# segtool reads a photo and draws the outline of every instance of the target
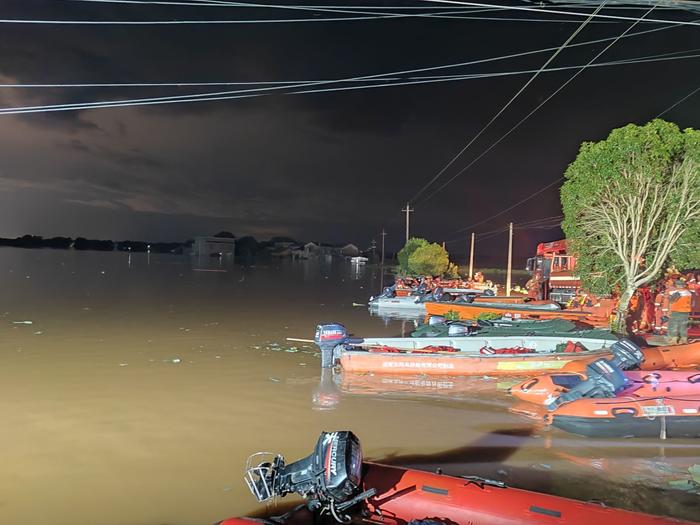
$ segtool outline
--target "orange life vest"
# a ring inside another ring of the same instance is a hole
[[[670,311],[680,313],[691,313],[692,294],[688,289],[678,289],[672,291],[670,295]]]

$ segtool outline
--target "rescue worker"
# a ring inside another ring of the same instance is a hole
[[[661,333],[663,325],[662,315],[663,317],[662,307],[664,299],[664,293],[663,284],[658,284],[657,289],[654,300],[654,333]]]
[[[640,330],[647,332],[651,331],[652,329],[654,314],[654,296],[652,288],[647,286],[645,286],[639,289],[642,301],[642,309],[640,319]]]
[[[626,320],[625,320],[628,333],[637,333],[639,330],[639,323],[641,315],[640,302],[640,295],[638,290],[632,296],[628,304],[628,314]]]
[[[692,294],[687,288],[683,280],[679,279],[675,281],[675,287],[670,291],[669,300],[670,317],[668,327],[668,336],[673,344],[686,344],[688,341],[688,329],[692,303]]]

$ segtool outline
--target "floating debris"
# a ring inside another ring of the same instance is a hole
[[[119,367],[124,367],[128,366],[128,363],[119,363]]]
[[[693,481],[689,479],[677,479],[668,481],[668,485],[672,488],[680,490],[693,491],[697,489],[697,484]]]
[[[285,352],[291,353],[295,353],[299,352],[298,348],[296,347],[292,347],[285,349]]]
[[[700,485],[700,464],[695,464],[688,468],[688,472],[690,473],[692,479],[696,484]]]
[[[34,332],[34,335],[41,335],[44,333],[41,331],[38,331]]]
[[[273,377],[268,377],[269,380],[273,382],[280,382],[280,379]]]
[[[353,302],[352,305],[354,307],[363,307],[367,305],[362,303],[357,303]]]
[[[168,362],[175,364],[178,364],[182,362],[183,361],[179,358],[173,358],[165,361]]]
[[[19,321],[13,321],[12,324],[32,325],[33,323],[33,321],[29,320],[21,320]]]

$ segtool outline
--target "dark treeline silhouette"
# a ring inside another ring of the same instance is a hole
[[[78,237],[74,239],[66,237],[60,237],[44,238],[40,236],[25,235],[14,239],[0,238],[0,246],[7,246],[23,248],[42,248],[105,251],[121,251],[144,252],[149,251],[157,253],[185,253],[191,246],[193,241],[189,240],[181,243],[177,242],[161,242],[149,243],[141,241],[120,241],[88,239],[83,237]]]
[[[61,237],[44,238],[41,236],[26,235],[12,239],[0,237],[0,246],[27,248],[71,249],[83,251],[106,251],[145,252],[179,254],[191,254],[194,242],[192,239],[182,242],[151,242],[128,240],[121,241],[90,239],[82,237],[73,238]],[[253,264],[258,257],[266,258],[272,255],[290,255],[292,250],[304,252],[304,243],[286,236],[274,236],[268,240],[258,241],[252,236],[237,237],[228,231],[222,231],[212,237],[235,239],[235,257],[248,264]],[[334,248],[333,253],[339,254],[342,244],[333,245],[321,243],[316,247]],[[368,250],[362,253],[372,257],[376,255],[374,251]]]

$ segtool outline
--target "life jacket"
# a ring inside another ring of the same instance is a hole
[[[672,291],[670,297],[670,311],[680,313],[690,313],[692,309],[692,293],[686,289],[679,289]]]

